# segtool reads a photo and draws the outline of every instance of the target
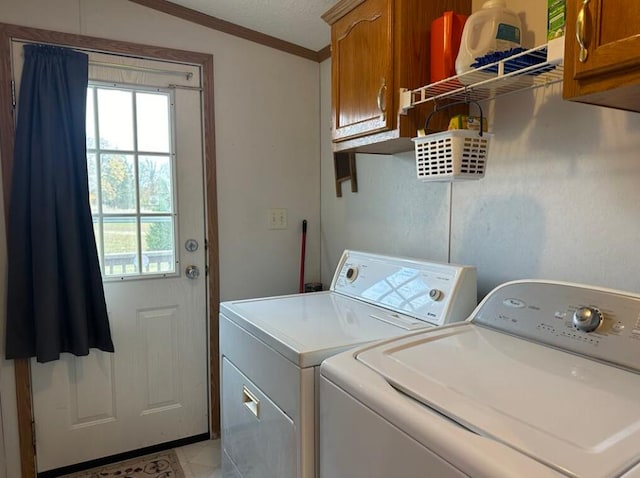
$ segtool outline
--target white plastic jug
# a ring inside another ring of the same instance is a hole
[[[493,52],[504,51],[521,46],[521,23],[517,14],[507,8],[505,0],[488,0],[483,5],[482,9],[470,15],[464,26],[459,52],[455,64],[456,73],[459,75],[473,69],[471,66],[477,58]]]

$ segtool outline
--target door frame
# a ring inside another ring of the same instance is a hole
[[[81,35],[65,33],[16,25],[0,23],[0,150],[3,179],[5,214],[5,223],[8,224],[8,213],[11,185],[14,145],[14,109],[12,103],[12,87],[11,40],[22,40],[138,57],[149,59],[188,63],[201,67],[202,76],[203,132],[205,179],[205,195],[207,242],[209,322],[209,379],[210,431],[213,438],[220,437],[219,362],[218,326],[219,322],[219,259],[214,120],[213,71],[213,55],[204,53],[166,48]],[[30,367],[30,359],[16,359],[15,364],[15,378],[22,478],[36,477],[35,445],[32,424],[33,420]]]

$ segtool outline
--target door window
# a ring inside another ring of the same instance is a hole
[[[87,161],[91,210],[101,267],[105,279],[137,278],[144,276],[177,274],[176,231],[175,156],[173,148],[173,100],[171,91],[109,85],[91,84],[88,89],[87,104]]]

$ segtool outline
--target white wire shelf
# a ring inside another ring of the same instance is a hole
[[[400,93],[401,112],[405,112],[410,108],[420,104],[432,101],[480,101],[488,99],[494,99],[511,93],[550,85],[562,81],[563,77],[562,57],[549,61],[546,44],[472,70],[414,90],[402,89]]]

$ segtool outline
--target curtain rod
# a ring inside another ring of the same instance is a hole
[[[139,71],[162,74],[167,74],[177,76],[185,76],[188,81],[193,77],[193,72],[184,72],[172,70],[164,70],[147,67],[130,65],[105,62],[95,61],[89,60],[90,65],[112,68],[117,68],[135,71]],[[42,44],[56,46],[61,46],[70,48],[76,51],[80,51],[89,53],[110,54],[102,51],[78,47],[69,47],[55,43],[45,42],[37,42],[16,38],[11,40],[16,43],[27,44]],[[132,57],[131,58],[146,60],[146,58]],[[116,56],[129,57],[128,55],[123,54]]]
[[[153,73],[174,75],[181,76],[185,76],[188,81],[193,77],[193,72],[183,72],[171,70],[163,70],[152,68],[147,67],[112,63],[96,61],[91,61],[90,59],[89,63],[90,65],[111,68],[115,68],[128,70],[148,72]]]
[[[174,84],[170,84],[167,86],[171,89],[180,89],[194,91],[203,91],[203,88],[199,87],[190,86],[186,86]]]

